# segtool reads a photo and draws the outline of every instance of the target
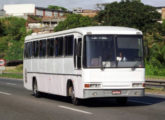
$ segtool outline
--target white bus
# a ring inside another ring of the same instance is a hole
[[[38,97],[40,93],[48,93],[63,96],[70,96],[72,100],[73,104],[78,104],[79,99],[98,98],[111,97],[116,98],[117,102],[122,103],[126,103],[128,97],[137,97],[144,96],[144,92],[145,72],[143,54],[143,39],[142,32],[138,30],[131,28],[123,27],[101,26],[94,26],[92,27],[84,27],[72,29],[54,33],[33,35],[28,36],[25,38],[24,61],[24,85],[26,89],[32,90],[35,96]]]

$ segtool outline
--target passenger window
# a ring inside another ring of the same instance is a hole
[[[54,49],[55,53],[54,51],[56,57],[57,56],[62,56],[63,54],[63,37],[58,37],[60,38],[56,38],[55,41],[55,51]]]
[[[54,54],[54,38],[50,38],[52,39],[48,39],[47,42],[47,55],[48,57],[52,57]]]
[[[33,41],[32,44],[32,55],[33,57],[37,57],[38,55],[38,44],[37,46],[38,41]]]
[[[33,51],[34,57],[38,57],[39,51],[39,41],[34,41],[33,44]]]
[[[73,39],[74,39],[73,35],[69,36],[66,36],[65,39],[65,55],[68,56],[72,56],[73,54]]]
[[[27,53],[26,56],[27,54],[27,58],[31,58],[32,54],[32,42],[28,42],[27,45]]]
[[[40,49],[39,56],[41,57],[45,57],[46,55],[46,40],[40,40],[39,43]]]

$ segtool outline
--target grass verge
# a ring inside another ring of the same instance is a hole
[[[22,65],[8,67],[5,67],[5,72],[4,70],[2,74],[0,74],[0,77],[7,78],[21,79],[23,79],[23,65],[21,64]]]
[[[0,74],[0,77],[7,78],[12,78],[19,79],[23,79],[23,74],[13,73],[2,73],[4,74]]]

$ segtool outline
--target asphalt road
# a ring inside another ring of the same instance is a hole
[[[147,95],[141,98],[129,98],[128,103],[123,106],[118,105],[113,99],[99,99],[87,100],[83,101],[82,105],[79,106],[75,106],[71,104],[68,98],[52,95],[44,94],[42,98],[35,98],[32,94],[32,92],[25,89],[21,80],[14,80],[0,79],[0,120],[165,120],[165,96]]]

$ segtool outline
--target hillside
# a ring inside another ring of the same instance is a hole
[[[26,32],[26,28],[25,26],[26,22],[27,21],[21,18],[12,17],[8,17],[6,18],[1,18],[0,21],[0,51],[0,58],[3,58],[7,60],[7,61],[12,60],[21,60],[23,59],[23,55],[24,39],[27,33]]]

